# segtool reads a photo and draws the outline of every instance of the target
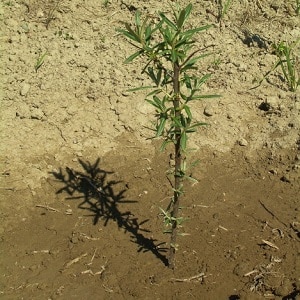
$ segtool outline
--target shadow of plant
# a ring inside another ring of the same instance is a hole
[[[135,203],[138,201],[132,200],[126,200],[125,194],[126,190],[121,190],[117,192],[117,186],[122,181],[108,180],[106,176],[114,172],[104,170],[99,167],[100,159],[98,158],[94,164],[80,160],[79,162],[84,171],[73,170],[67,166],[64,171],[61,167],[59,172],[52,172],[52,175],[65,185],[57,191],[57,194],[65,192],[71,196],[66,199],[71,200],[83,199],[78,206],[81,209],[88,210],[93,218],[93,224],[96,225],[100,220],[104,220],[104,226],[106,226],[110,220],[116,221],[119,227],[130,233],[133,240],[139,247],[138,252],[146,252],[150,251],[167,266],[167,259],[163,253],[167,251],[167,248],[159,247],[165,243],[156,244],[157,240],[145,237],[142,232],[150,232],[149,230],[140,228],[140,226],[148,222],[149,219],[139,222],[137,218],[129,211],[123,212],[120,209],[120,204],[129,203]]]

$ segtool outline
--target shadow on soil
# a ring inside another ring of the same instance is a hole
[[[116,186],[123,181],[108,180],[106,176],[113,174],[113,172],[104,170],[99,167],[100,159],[98,158],[94,164],[80,160],[79,162],[84,171],[73,170],[67,166],[64,171],[61,167],[59,171],[50,173],[57,179],[65,185],[57,191],[57,194],[65,192],[71,196],[66,200],[75,200],[82,199],[81,203],[79,203],[78,208],[88,210],[93,218],[93,224],[96,225],[100,220],[104,222],[105,227],[110,220],[116,221],[119,227],[123,229],[127,232],[131,233],[133,240],[139,247],[138,252],[146,252],[150,251],[167,266],[167,259],[164,254],[168,249],[161,247],[164,243],[155,244],[157,240],[145,237],[141,232],[150,232],[150,231],[139,227],[149,221],[148,219],[141,222],[129,211],[122,212],[120,209],[120,204],[129,203],[135,203],[138,201],[132,200],[127,200],[125,196],[126,190],[119,190]]]

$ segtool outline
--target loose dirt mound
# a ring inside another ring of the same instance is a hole
[[[193,108],[198,120],[208,122],[210,126],[201,128],[191,139],[191,146],[197,150],[191,155],[201,161],[192,173],[200,182],[193,185],[187,184],[183,213],[189,220],[184,226],[187,236],[180,238],[175,271],[170,271],[165,265],[169,238],[163,234],[159,207],[166,207],[172,192],[166,175],[169,165],[169,152],[158,153],[160,142],[147,140],[151,135],[152,108],[145,102],[143,92],[127,93],[126,89],[149,84],[139,72],[142,62],[126,65],[123,60],[134,50],[114,31],[133,18],[136,9],[152,16],[158,11],[171,12],[170,7],[161,1],[27,1],[1,1],[1,90],[1,226],[1,269],[0,292],[3,299],[163,299],[297,299],[300,294],[299,250],[300,226],[299,203],[300,181],[300,94],[289,92],[279,69],[258,87],[254,88],[265,73],[271,69],[277,59],[269,44],[283,40],[291,42],[300,37],[300,18],[295,13],[295,1],[234,1],[221,23],[217,23],[218,1],[195,1],[191,25],[216,24],[206,33],[200,35],[195,47],[208,47],[215,53],[200,63],[199,74],[211,72],[213,76],[202,92],[221,94],[222,98],[196,103]]]

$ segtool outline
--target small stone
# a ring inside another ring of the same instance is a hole
[[[247,69],[247,65],[243,63],[240,63],[239,67],[238,65],[238,70],[241,72],[245,72]]]
[[[72,209],[67,209],[65,212],[66,215],[72,215],[73,213]]]
[[[26,83],[24,83],[21,88],[20,93],[21,96],[26,96],[28,93],[31,87],[30,84]]]
[[[204,111],[204,115],[209,117],[214,115],[214,110],[211,104],[210,106],[209,104],[205,107]]]
[[[274,175],[277,175],[278,173],[279,172],[275,169],[270,169],[269,172]]]
[[[71,243],[76,244],[80,241],[79,240],[78,237],[75,236],[71,238]]]
[[[269,96],[266,101],[266,102],[270,107],[270,109],[275,110],[280,108],[280,103],[281,101],[278,97],[274,96]]]
[[[287,174],[283,176],[279,179],[283,182],[290,183],[291,183],[291,180],[289,175]]]
[[[39,18],[44,18],[44,16],[45,16],[43,11],[40,9],[38,9],[36,13],[36,16]]]
[[[95,33],[96,32],[100,30],[100,28],[99,24],[95,23],[92,23],[92,29]]]
[[[213,216],[214,219],[218,219],[219,217],[219,213],[214,213]]]
[[[45,116],[43,111],[41,109],[37,108],[32,108],[31,111],[31,119],[41,120],[45,120]]]
[[[241,146],[247,146],[248,145],[248,141],[246,139],[242,138],[239,140],[238,139],[238,144]]]

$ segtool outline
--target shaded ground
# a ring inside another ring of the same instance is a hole
[[[3,92],[1,99],[1,241],[1,268],[0,291],[2,299],[88,299],[92,297],[99,299],[295,299],[300,296],[299,236],[300,228],[299,200],[300,184],[300,95],[288,91],[280,73],[276,72],[258,88],[252,90],[255,81],[271,68],[276,58],[269,49],[261,48],[256,44],[247,45],[242,37],[244,26],[270,41],[293,40],[300,36],[299,20],[294,11],[294,2],[250,1],[234,2],[220,29],[216,21],[217,4],[213,1],[196,2],[192,25],[215,23],[217,27],[200,37],[197,46],[213,45],[215,55],[202,64],[200,69],[215,74],[203,93],[219,93],[224,96],[219,100],[198,103],[194,110],[198,120],[210,122],[210,127],[201,129],[190,142],[197,150],[191,155],[201,161],[192,173],[200,182],[187,187],[182,214],[189,219],[184,225],[186,236],[180,238],[175,272],[165,267],[168,239],[164,234],[158,208],[167,206],[171,191],[167,175],[170,152],[158,153],[159,141],[149,142],[149,126],[153,113],[141,93],[131,94],[124,92],[127,88],[147,83],[137,71],[139,64],[123,65],[124,58],[132,51],[114,30],[132,18],[136,8],[151,14],[158,10],[171,10],[158,1],[110,1],[106,7],[98,1],[65,1],[40,3],[36,1],[1,1],[1,36],[3,66],[1,75]],[[38,58],[46,52],[45,61],[36,73],[34,67]]]

